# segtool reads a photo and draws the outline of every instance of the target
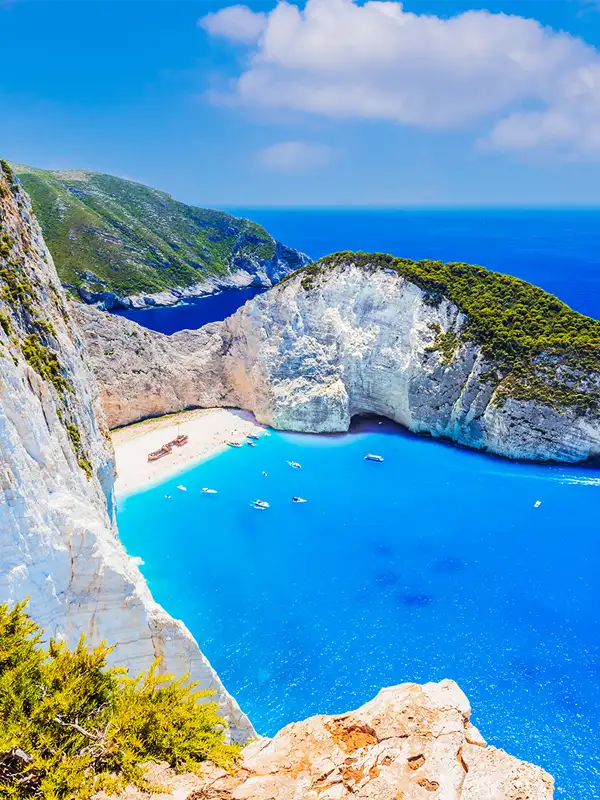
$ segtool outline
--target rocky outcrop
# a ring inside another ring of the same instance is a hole
[[[246,254],[233,256],[229,273],[214,275],[209,274],[200,281],[187,286],[170,288],[162,291],[144,294],[122,295],[107,290],[102,281],[89,279],[77,289],[79,295],[86,303],[93,304],[104,310],[132,308],[167,307],[174,306],[192,298],[199,298],[228,290],[251,287],[270,288],[287,275],[312,261],[307,255],[273,240],[274,255],[270,258],[261,258],[255,255]]]
[[[86,335],[111,428],[145,417],[198,406],[237,406],[253,412],[261,423],[293,431],[330,432],[347,430],[354,415],[371,413],[388,417],[415,432],[444,437],[467,446],[513,458],[575,462],[600,454],[600,415],[592,407],[562,406],[508,394],[494,374],[494,367],[477,343],[464,335],[466,315],[445,297],[434,303],[426,291],[391,269],[368,270],[349,260],[332,268],[313,286],[301,272],[249,302],[223,323],[213,323],[197,331],[184,331],[168,337],[92,309],[79,308],[77,314]],[[599,375],[589,376],[589,391],[600,395]]]
[[[272,739],[261,739],[244,749],[240,767],[233,776],[209,766],[191,789],[189,778],[166,776],[163,768],[160,783],[170,782],[178,798],[192,800],[353,800],[424,800],[429,797],[445,800],[552,800],[554,780],[541,768],[519,760],[498,749],[489,746],[470,722],[470,707],[466,697],[453,681],[423,684],[406,684],[382,690],[375,698],[356,711],[342,715],[313,717],[303,722],[288,725]],[[139,800],[146,795],[131,790],[121,800]]]
[[[153,599],[135,562],[127,556],[118,538],[114,517],[114,462],[111,442],[82,336],[70,310],[28,200],[4,164],[0,172],[0,601],[19,601],[30,596],[29,611],[46,632],[75,644],[82,633],[95,643],[103,639],[117,646],[111,658],[136,673],[149,667],[157,655],[163,656],[163,668],[181,675],[189,671],[203,688],[215,690],[232,727],[234,738],[245,739],[253,734],[252,726],[228,694],[185,626],[169,616]]]

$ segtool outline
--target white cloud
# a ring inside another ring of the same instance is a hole
[[[322,144],[299,141],[282,141],[269,146],[258,152],[257,161],[262,166],[276,171],[287,172],[297,172],[323,165],[329,161],[333,155],[332,149]]]
[[[265,13],[254,12],[244,5],[234,5],[225,8],[215,13],[211,13],[199,20],[199,24],[203,27],[212,35],[219,36],[247,44],[251,44],[257,41],[265,28],[267,20]]]
[[[600,52],[578,38],[551,30],[532,19],[473,10],[447,19],[405,11],[401,2],[371,0],[360,6],[352,0],[308,0],[303,9],[282,1],[267,15],[240,6],[228,7],[203,19],[208,31],[240,41],[240,28],[231,22],[244,9],[245,42],[251,42],[248,67],[236,79],[233,100],[239,104],[293,110],[340,118],[367,118],[437,129],[487,128],[484,140],[487,147],[516,150],[558,146],[562,151],[586,155],[600,152]]]

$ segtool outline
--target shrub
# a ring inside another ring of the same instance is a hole
[[[6,604],[0,605],[0,796],[16,799],[41,798],[48,800],[85,800],[101,789],[116,791],[131,783],[150,791],[159,789],[145,784],[141,764],[148,761],[166,761],[176,770],[197,771],[206,759],[228,768],[232,765],[239,749],[224,742],[225,723],[218,715],[216,702],[202,702],[213,693],[196,691],[196,684],[187,682],[187,675],[175,681],[171,676],[160,676],[158,658],[146,674],[131,679],[123,668],[107,668],[106,659],[112,649],[103,644],[90,649],[81,638],[74,650],[52,638],[45,647],[42,630],[27,616],[24,601],[11,608]]]

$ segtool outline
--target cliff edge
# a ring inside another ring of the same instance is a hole
[[[16,602],[30,596],[29,611],[49,634],[66,639],[72,646],[83,633],[94,643],[105,640],[116,645],[113,662],[125,664],[133,674],[149,667],[157,654],[163,657],[163,669],[181,675],[189,671],[204,689],[215,689],[235,738],[244,740],[253,735],[252,726],[228,693],[184,625],[173,619],[154,601],[134,560],[128,557],[117,536],[113,503],[114,463],[112,445],[84,341],[71,312],[26,194],[21,190],[6,162],[0,162],[0,601]]]

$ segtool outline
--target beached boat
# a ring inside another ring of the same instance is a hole
[[[368,460],[379,462],[383,462],[384,460],[385,459],[381,456],[376,454],[373,454],[369,453],[365,455],[365,459]]]
[[[152,462],[157,460],[172,453],[172,451],[169,445],[164,445],[156,451],[154,451],[148,454],[148,462]]]
[[[238,448],[242,447],[242,444],[239,442],[228,441],[227,444],[228,446]]]
[[[247,437],[248,439],[259,440],[260,437],[256,434],[251,434],[253,433],[247,435]]]
[[[297,462],[291,461],[289,461],[287,462],[289,466],[296,469],[300,469],[302,465]]]
[[[170,447],[171,446],[178,446],[180,447],[188,443],[189,438],[188,435],[183,434],[179,434],[175,439],[168,443]]]

